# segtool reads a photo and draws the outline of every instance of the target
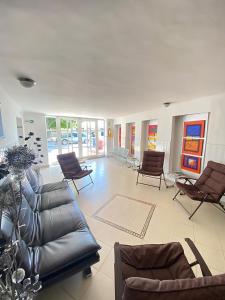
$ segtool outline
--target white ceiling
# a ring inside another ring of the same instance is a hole
[[[203,96],[223,93],[225,89],[225,0],[219,0],[40,0],[36,1],[26,0],[0,0],[0,87],[26,110],[53,114],[82,115],[114,117],[147,110],[160,105],[166,101],[183,101]],[[15,79],[20,74],[27,75],[37,81],[37,85],[31,89],[22,88]]]

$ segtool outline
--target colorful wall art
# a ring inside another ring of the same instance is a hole
[[[157,132],[158,126],[156,125],[148,125],[148,150],[156,150]]]
[[[182,153],[190,154],[200,156],[202,156],[203,148],[203,143],[204,143],[203,139],[196,139],[188,138],[184,138],[183,141],[183,146]]]
[[[201,158],[199,157],[182,154],[181,162],[182,168],[182,169],[195,173],[199,174],[201,170]]]
[[[134,155],[135,149],[134,151],[135,147],[135,125],[132,124],[131,126],[131,130],[130,145],[130,151],[131,155]]]
[[[191,172],[199,174],[201,173],[201,165],[203,157],[203,150],[205,139],[205,120],[199,120],[197,121],[188,121],[184,122],[184,131],[182,147],[181,164],[181,169]]]
[[[201,120],[197,121],[192,121],[184,122],[184,137],[199,138],[204,138],[205,128],[205,120]]]

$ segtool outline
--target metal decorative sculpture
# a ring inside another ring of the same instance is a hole
[[[0,179],[7,177],[7,182],[0,185],[0,231],[1,229],[3,213],[9,213],[13,223],[12,235],[9,241],[0,241],[0,300],[32,300],[34,296],[41,288],[41,284],[38,274],[31,274],[28,278],[26,275],[25,270],[18,265],[17,258],[17,254],[22,250],[22,241],[20,233],[20,228],[26,224],[19,224],[19,218],[21,211],[22,196],[21,183],[25,175],[25,170],[35,164],[42,163],[41,157],[44,157],[41,153],[41,140],[40,138],[34,138],[34,135],[31,131],[26,138],[20,137],[24,142],[24,144],[19,146],[14,146],[6,150],[4,155],[0,164]]]

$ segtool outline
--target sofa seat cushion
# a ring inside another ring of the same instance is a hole
[[[38,262],[39,269],[37,270],[40,275],[41,279],[44,277],[56,272],[85,258],[95,254],[100,248],[93,236],[90,232],[87,227],[67,234],[53,241],[47,243],[40,247],[38,252],[39,256],[38,258],[39,264]]]
[[[87,226],[86,221],[76,202],[74,200],[73,203],[63,205],[47,210],[45,210],[39,213],[40,227],[40,245],[41,245],[54,240],[71,232],[83,229]]]
[[[54,208],[59,206],[73,202],[75,200],[71,190],[69,188],[67,184],[66,188],[59,189],[55,190],[51,190],[51,191],[40,194],[39,200],[37,208],[40,212],[41,211]]]
[[[59,181],[61,182],[50,183],[42,185],[38,188],[38,192],[39,194],[42,193],[52,192],[53,191],[67,188],[68,187],[68,183],[65,181]]]

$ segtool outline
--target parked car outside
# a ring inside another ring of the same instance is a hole
[[[66,134],[68,133],[63,133],[61,136],[61,141],[62,145],[73,144],[78,144],[78,136],[79,136],[77,132],[72,132],[72,134],[70,133]],[[87,138],[85,133],[82,133],[82,143],[86,143],[87,142]]]

